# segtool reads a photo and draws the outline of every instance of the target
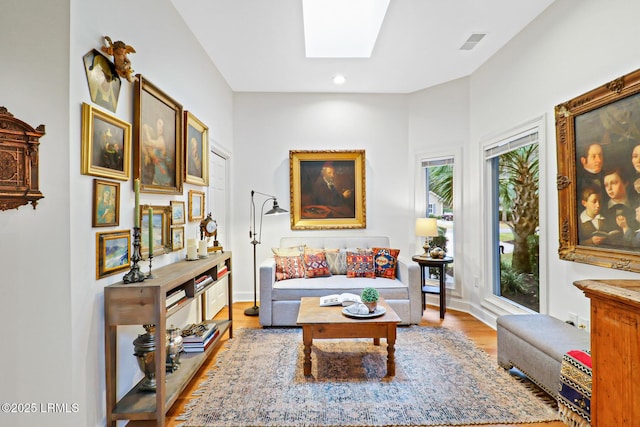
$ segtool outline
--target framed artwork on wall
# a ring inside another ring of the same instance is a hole
[[[119,220],[120,183],[94,179],[93,188],[93,204],[92,227],[98,227],[119,226]]]
[[[171,201],[170,203],[172,215],[171,218],[171,225],[180,225],[185,224],[185,203],[182,201]]]
[[[148,256],[150,249],[154,256],[163,254],[171,251],[170,232],[171,206],[156,206],[144,205],[140,207],[141,239],[140,248],[142,256]]]
[[[95,108],[88,104],[82,103],[82,137],[81,160],[81,174],[90,175],[127,181],[130,176],[131,130],[130,124],[110,114]]]
[[[171,235],[172,251],[176,251],[180,250],[184,248],[184,227],[173,227],[171,230]]]
[[[198,185],[208,186],[209,177],[208,166],[208,128],[190,112],[185,112],[185,182]]]
[[[83,61],[85,68],[85,72],[92,102],[115,113],[117,108],[118,99],[121,86],[121,82],[114,64],[97,50],[93,49],[83,57]]]
[[[182,106],[154,85],[141,75],[137,75],[134,96],[134,148],[133,152],[134,178],[139,178],[141,183],[140,191],[151,193],[182,194],[182,158],[183,136],[182,128],[183,114]]]
[[[118,231],[102,232],[96,233],[96,279],[98,279],[111,275],[129,268],[131,263],[130,254],[130,230],[120,230]]]
[[[205,193],[200,191],[190,190],[189,193],[189,215],[188,217],[189,221],[198,221],[204,219],[205,203]]]
[[[296,151],[289,152],[290,170],[290,181],[291,229],[345,229],[366,228],[365,165],[365,150]]]
[[[640,167],[640,69],[570,100],[555,107],[558,170],[557,181],[559,209],[560,242],[559,251],[560,259],[610,268],[636,272],[640,271]]]

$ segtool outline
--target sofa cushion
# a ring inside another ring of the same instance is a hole
[[[304,257],[305,271],[305,277],[308,278],[330,276],[331,274],[326,260],[325,253],[321,251],[313,253],[305,251]]]
[[[338,294],[347,292],[359,295],[364,287],[375,287],[385,300],[404,300],[409,298],[409,288],[398,279],[392,280],[377,280],[373,281],[369,278],[348,278],[344,275],[333,275],[331,276],[314,278],[312,280],[301,278],[279,281],[273,284],[271,299],[274,301],[299,300],[303,297],[319,297],[334,294]]]
[[[373,251],[361,251],[357,252],[347,251],[346,255],[347,263],[347,277],[352,278],[356,277],[375,278],[375,274],[373,260]]]
[[[283,247],[276,248],[272,248],[272,251],[275,256],[282,256],[282,257],[302,255],[304,251],[305,247],[304,245],[299,245],[295,246]]]
[[[396,272],[397,258],[400,252],[400,249],[380,248],[373,248],[375,274],[377,277],[381,277],[389,279],[396,279]]]
[[[305,273],[304,262],[302,256],[273,256],[276,264],[276,273],[275,271],[276,281],[286,280],[296,278],[305,278]]]
[[[324,252],[325,254],[330,272],[335,275],[346,275],[347,271],[346,252],[338,250],[329,250]]]

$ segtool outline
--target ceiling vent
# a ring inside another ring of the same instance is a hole
[[[473,33],[460,48],[460,50],[472,50],[486,35],[486,33]]]

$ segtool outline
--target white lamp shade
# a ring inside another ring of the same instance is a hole
[[[433,237],[438,235],[437,224],[437,218],[416,218],[415,233],[418,236]]]

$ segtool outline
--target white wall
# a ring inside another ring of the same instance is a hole
[[[5,326],[7,344],[0,358],[3,373],[0,394],[1,402],[78,403],[79,412],[70,414],[0,415],[0,424],[16,426],[77,426],[104,425],[105,412],[103,287],[122,279],[122,273],[95,281],[95,236],[98,231],[131,229],[133,221],[133,196],[131,180],[121,183],[120,226],[106,229],[91,228],[91,204],[93,177],[80,174],[81,134],[81,103],[91,103],[82,58],[92,48],[101,48],[105,34],[116,40],[123,40],[137,49],[130,57],[135,72],[143,75],[210,127],[210,139],[230,155],[233,151],[232,94],[229,87],[186,27],[169,0],[113,1],[108,6],[96,0],[23,0],[4,5],[0,18],[0,37],[4,42],[0,100],[15,116],[34,126],[45,123],[47,133],[42,139],[40,155],[40,187],[45,196],[36,209],[23,207],[16,211],[0,212],[0,260],[2,271],[0,323]],[[118,383],[120,395],[141,377],[132,352],[132,340],[143,331],[142,326],[121,328]],[[133,124],[133,85],[123,80],[116,116]],[[141,203],[168,205],[170,200],[187,200],[186,196],[170,196],[141,194]],[[154,268],[176,261],[184,256],[184,250],[154,258]],[[197,223],[189,223],[186,232],[195,235]],[[184,195],[190,190],[203,188],[185,184]]]
[[[546,224],[542,231],[540,244],[547,247],[546,257],[541,260],[541,267],[546,268],[549,279],[549,313],[564,320],[570,311],[589,318],[589,300],[573,285],[573,281],[590,278],[619,278],[638,279],[638,274],[560,260],[557,254],[559,235],[556,181],[556,163],[554,106],[570,99],[640,67],[640,59],[635,53],[635,41],[640,38],[640,28],[636,23],[640,8],[640,3],[632,0],[616,0],[606,1],[558,0],[537,19],[471,76],[471,126],[470,148],[474,153],[469,169],[480,172],[481,141],[488,135],[506,130],[535,117],[546,114],[546,153],[542,181],[546,182],[540,193],[541,224]],[[479,181],[468,181],[465,196],[484,194]],[[478,201],[476,197],[465,197],[464,210],[475,209]],[[482,229],[480,218],[468,218],[468,226]],[[481,250],[480,241],[474,239],[469,248],[472,253]]]
[[[40,139],[40,189],[44,195],[35,210],[30,205],[0,213],[0,322],[5,332],[5,343],[0,354],[2,377],[0,388],[0,403],[37,403],[36,414],[16,414],[0,412],[0,425],[24,426],[45,425],[68,425],[69,416],[41,414],[39,404],[48,402],[69,403],[76,401],[69,380],[72,375],[72,328],[70,287],[71,265],[69,261],[70,236],[69,175],[70,162],[67,149],[70,140],[68,103],[69,99],[69,5],[67,0],[46,1],[26,0],[18,2],[5,2],[0,13],[0,39],[2,43],[2,63],[0,74],[0,104],[16,117],[34,127],[44,123],[47,134]]]
[[[412,254],[406,237],[413,228],[411,213],[407,208],[412,202],[412,180],[407,161],[407,109],[406,96],[397,95],[296,94],[236,93],[234,108],[234,138],[237,149],[242,155],[232,176],[233,187],[232,208],[235,212],[232,235],[236,237],[234,249],[234,265],[251,266],[253,262],[252,247],[248,236],[250,192],[254,190],[276,196],[281,207],[290,210],[289,189],[289,150],[335,150],[366,149],[366,189],[367,229],[308,231],[291,231],[289,216],[266,217],[263,222],[262,244],[257,247],[258,264],[270,255],[270,248],[279,244],[280,237],[289,235],[338,234],[386,235],[390,237],[391,245],[400,249],[402,255]],[[253,281],[251,268],[236,269],[234,280],[234,292],[236,299],[253,300]],[[259,210],[263,200],[255,198]]]

